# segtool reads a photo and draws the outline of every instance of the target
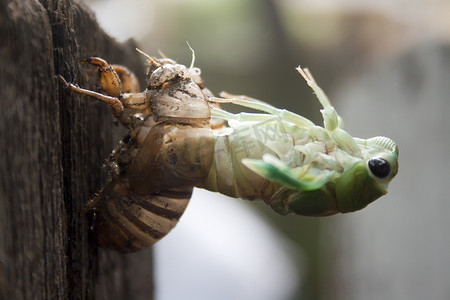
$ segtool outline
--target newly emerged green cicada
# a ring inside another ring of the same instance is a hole
[[[185,210],[194,186],[249,200],[261,199],[280,214],[293,213],[310,216],[322,216],[359,210],[386,193],[388,185],[398,171],[398,146],[386,136],[366,139],[354,138],[342,129],[340,118],[307,69],[296,68],[316,94],[323,107],[324,128],[303,117],[251,98],[223,93],[217,98],[204,86],[198,68],[187,67],[167,58],[156,59],[145,54],[148,64],[146,89],[141,93],[134,75],[126,67],[108,64],[100,58],[90,58],[83,61],[98,66],[100,84],[104,94],[80,88],[59,77],[65,86],[75,92],[94,97],[109,104],[115,116],[130,132],[114,150],[106,164],[112,179],[88,205],[89,209],[95,209],[97,234],[100,245],[122,252],[137,251],[155,243],[174,227]],[[232,103],[264,112],[232,114],[220,108],[219,103]]]
[[[214,162],[210,173],[201,187],[235,197],[246,199],[262,199],[276,211],[281,214],[293,213],[310,216],[323,216],[360,210],[387,192],[388,185],[398,172],[398,146],[388,137],[376,137],[368,139],[354,138],[342,129],[340,118],[322,90],[317,84],[308,69],[296,68],[315,93],[323,107],[321,111],[324,121],[324,127],[317,126],[308,119],[288,111],[279,109],[257,100],[224,94],[227,99],[213,99],[218,102],[229,102],[265,112],[265,114],[254,114],[248,113],[232,114],[217,108],[211,108],[212,116],[227,120],[230,127],[214,130],[215,140]]]

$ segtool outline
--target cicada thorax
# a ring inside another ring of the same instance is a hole
[[[199,185],[209,172],[213,160],[214,140],[210,122],[210,110],[201,88],[191,80],[187,68],[181,65],[174,64],[170,62],[150,70],[147,90],[143,93],[127,95],[127,101],[144,97],[149,106],[131,110],[133,115],[128,118],[122,116],[122,120],[126,120],[131,134],[122,141],[110,157],[107,165],[113,179],[100,193],[96,202],[96,224],[99,245],[122,252],[133,252],[150,246],[167,234],[177,223],[187,206],[194,186]],[[140,114],[139,109],[146,112]]]

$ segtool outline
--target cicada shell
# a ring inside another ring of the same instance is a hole
[[[155,59],[148,57],[147,86],[144,92],[138,92],[135,76],[122,66],[111,66],[99,58],[91,58],[84,61],[99,67],[99,82],[106,95],[83,89],[63,81],[66,86],[76,92],[92,96],[109,103],[116,118],[129,129],[129,133],[114,150],[106,164],[112,179],[88,206],[96,211],[96,227],[99,245],[122,252],[130,252],[140,250],[153,244],[167,234],[177,223],[187,206],[194,186],[199,185],[209,172],[213,158],[214,140],[210,122],[211,118],[210,109],[202,87],[191,79],[192,70],[169,59]]]
[[[96,211],[96,228],[100,245],[122,252],[132,252],[150,246],[167,234],[177,223],[187,206],[194,186],[249,200],[263,200],[279,214],[293,213],[310,216],[323,216],[360,210],[386,193],[389,182],[396,176],[398,168],[398,146],[390,139],[382,136],[368,139],[354,138],[344,130],[338,114],[307,69],[296,68],[314,91],[322,105],[323,127],[315,124],[306,118],[255,99],[223,93],[217,98],[204,86],[199,70],[191,64],[189,68],[167,58],[153,58],[140,51],[148,59],[147,84],[145,91],[139,93],[135,76],[123,66],[111,65],[98,57],[83,61],[98,66],[100,84],[105,94],[80,88],[61,79],[66,87],[76,92],[94,97],[109,104],[115,117],[130,131],[114,150],[106,164],[112,179],[99,194],[87,206]],[[219,103],[230,103],[262,111],[262,113],[248,113],[232,114],[220,108]]]

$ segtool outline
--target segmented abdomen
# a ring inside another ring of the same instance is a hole
[[[224,194],[228,196],[248,200],[254,200],[258,199],[268,201],[280,187],[280,186],[256,174],[241,163],[243,158],[250,158],[261,159],[264,153],[279,156],[270,146],[265,137],[257,136],[251,132],[252,128],[248,127],[249,131],[245,132],[235,130],[229,134],[220,134],[215,136],[214,159],[211,169],[208,175],[199,187]],[[285,139],[290,136],[280,133],[280,137]]]
[[[98,241],[101,246],[122,252],[132,252],[140,250],[152,245],[163,237],[176,225],[187,206],[192,193],[192,189],[183,191],[162,191],[154,195],[141,195],[128,192],[124,193],[116,191],[117,187],[114,187],[108,198],[103,202],[99,208],[100,213],[96,217],[96,224],[98,231]]]

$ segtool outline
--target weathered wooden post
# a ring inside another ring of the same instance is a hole
[[[138,74],[143,74],[143,63],[135,52],[133,41],[122,45],[110,37],[98,26],[92,13],[77,1],[25,1],[0,1],[0,186],[0,299],[148,299],[152,297],[152,259],[150,250],[131,255],[122,255],[97,248],[91,228],[91,215],[80,216],[83,205],[107,181],[107,173],[100,168],[114,145],[112,117],[108,107],[93,100],[71,93],[63,88],[55,78],[56,73],[85,87],[94,87],[96,80],[95,69],[79,65],[79,59],[91,56],[100,56],[112,62],[126,65]]]

